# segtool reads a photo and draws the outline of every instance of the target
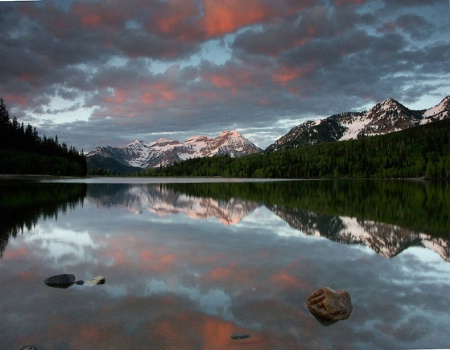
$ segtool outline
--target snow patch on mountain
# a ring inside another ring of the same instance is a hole
[[[433,118],[437,120],[441,120],[450,117],[450,96],[448,96],[442,100],[439,104],[425,111],[424,114],[425,120],[430,120],[428,119]]]
[[[147,144],[140,140],[136,140],[123,147],[114,147],[108,146],[98,147],[87,154],[87,157],[99,156],[108,158],[112,158],[122,164],[135,167],[144,168],[156,167],[169,165],[173,163],[191,158],[204,157],[208,157],[216,155],[228,155],[231,157],[235,157],[262,152],[263,151],[241,135],[236,131],[231,131],[225,130],[218,137],[214,138],[200,135],[194,136],[183,142],[178,141],[165,138],[161,138]]]
[[[356,118],[351,121],[343,121],[343,123],[342,123],[346,128],[346,129],[343,135],[339,140],[345,140],[356,139],[361,130],[363,130],[368,125],[370,121],[366,118],[360,117],[361,118]]]
[[[276,141],[265,150],[270,151],[276,151],[314,145],[320,143],[355,139],[366,136],[382,135],[406,129],[414,126],[426,124],[447,118],[450,118],[450,96],[447,96],[435,107],[425,110],[418,111],[409,109],[394,99],[390,98],[378,103],[369,110],[364,112],[346,112],[321,119],[313,121],[307,121],[293,128],[286,134]]]

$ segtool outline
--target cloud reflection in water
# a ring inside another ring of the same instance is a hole
[[[224,215],[227,203],[203,199],[212,215],[194,216],[183,211],[179,203],[189,203],[189,211],[198,207],[191,202],[196,198],[177,197],[175,192],[169,193],[171,204],[178,203],[177,212],[161,218],[156,210],[144,209],[136,216],[134,208],[145,208],[140,201],[120,201],[126,191],[121,194],[89,196],[83,205],[55,220],[39,221],[32,230],[10,241],[2,261],[2,285],[9,281],[9,288],[0,288],[9,306],[3,305],[0,329],[9,329],[13,324],[22,341],[54,348],[64,344],[74,349],[92,346],[126,348],[150,344],[162,349],[188,348],[221,349],[236,346],[229,337],[234,331],[252,334],[245,344],[254,349],[326,348],[338,343],[343,348],[360,347],[418,347],[433,344],[441,347],[450,342],[443,329],[449,325],[448,305],[449,265],[436,254],[423,255],[420,249],[409,249],[389,260],[361,246],[339,244],[322,238],[314,239],[289,225],[266,207],[254,202],[239,202],[239,219],[234,225],[225,225],[213,215]],[[324,285],[336,289],[345,288],[350,292],[355,310],[349,319],[331,326],[325,331],[309,313],[304,304],[310,292]],[[41,277],[70,271],[77,276],[104,275],[109,282],[100,289],[69,289],[65,294],[36,287]],[[148,196],[148,187],[132,188],[134,197]],[[5,339],[16,346],[17,337],[8,332]],[[18,313],[25,316],[21,326],[14,316]],[[50,317],[40,315],[39,310],[51,310]],[[27,298],[15,291],[28,290]],[[149,196],[144,203],[151,203],[156,197]],[[28,277],[16,278],[26,272]]]

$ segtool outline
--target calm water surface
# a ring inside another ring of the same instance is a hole
[[[0,209],[0,349],[20,349],[28,344],[41,349],[367,349],[450,348],[450,316],[449,187],[443,184],[399,182],[340,181],[226,182],[222,179],[165,179],[85,179],[57,182],[0,182]],[[349,319],[327,326],[320,324],[306,308],[305,301],[311,293],[324,285],[350,292],[354,309]],[[65,289],[49,287],[42,282],[46,277],[64,273],[74,274],[77,280],[86,280],[103,274],[106,284],[93,286],[75,284]],[[232,333],[251,335],[243,340],[231,340]]]

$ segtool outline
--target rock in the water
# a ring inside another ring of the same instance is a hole
[[[85,282],[86,285],[91,286],[105,284],[105,277],[103,276],[97,276],[95,277],[90,279],[89,281]]]
[[[52,276],[44,280],[44,283],[48,286],[58,288],[67,288],[71,286],[75,283],[75,276],[72,274],[62,274],[58,275]]]
[[[346,290],[338,290],[336,291],[328,287],[324,287],[317,290],[311,294],[306,303],[307,306],[311,313],[324,325],[329,325],[338,321],[348,319],[353,310],[350,295]]]
[[[242,333],[232,333],[230,337],[231,339],[235,340],[239,340],[246,339],[251,337],[250,334]]]

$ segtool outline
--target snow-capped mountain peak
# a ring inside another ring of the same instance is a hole
[[[424,116],[426,118],[433,118],[437,120],[445,119],[450,117],[450,96],[447,96],[437,105],[425,111]]]
[[[132,142],[127,145],[127,147],[134,146],[136,146],[144,144],[145,143],[141,140],[136,140]]]
[[[238,157],[244,155],[261,152],[262,150],[257,147],[241,135],[236,131],[224,131],[219,136],[214,139],[206,136],[194,136],[183,142],[162,138],[147,144],[139,140],[134,141],[124,147],[114,147],[108,146],[98,147],[86,156],[94,160],[93,156],[99,156],[105,158],[109,157],[114,159],[123,165],[144,168],[163,166],[179,161],[191,158],[212,156],[218,154],[233,157]]]
[[[225,130],[220,133],[219,137],[228,137],[237,138],[241,138],[241,135],[235,130],[229,131],[231,130]]]
[[[375,105],[367,111],[363,112],[346,112],[334,115],[324,119],[319,122],[307,121],[295,127],[266,149],[268,151],[275,151],[305,146],[310,146],[319,143],[355,139],[364,136],[382,135],[406,129],[410,127],[425,124],[450,117],[450,96],[446,96],[437,106],[426,110],[418,111],[409,109],[394,99],[389,98]]]
[[[174,140],[169,139],[165,138],[160,138],[155,141],[151,142],[150,145],[153,144],[165,144],[173,142]]]
[[[380,109],[384,111],[394,110],[400,108],[406,108],[397,101],[391,98],[389,98],[376,105],[371,109],[374,110]]]

